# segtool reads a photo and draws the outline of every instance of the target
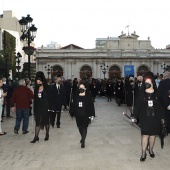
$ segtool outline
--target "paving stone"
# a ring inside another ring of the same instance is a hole
[[[132,125],[126,117],[121,114],[127,110],[125,105],[118,107],[114,100],[108,103],[106,99],[107,98],[97,97],[95,104],[95,108],[97,117],[91,123],[88,128],[86,143],[86,146],[83,150],[80,146],[80,137],[78,129],[77,130],[75,119],[70,117],[67,111],[62,112],[61,121],[61,128],[59,129],[55,127],[50,129],[50,137],[48,141],[44,141],[45,134],[45,130],[41,130],[39,136],[39,143],[31,144],[30,142],[34,137],[34,121],[33,116],[30,116],[29,127],[29,133],[24,135],[23,135],[21,129],[17,135],[13,133],[14,126],[15,122],[15,114],[11,114],[14,118],[8,119],[4,118],[2,125],[3,130],[8,132],[6,136],[0,136],[0,170],[67,170],[144,170],[169,170],[170,162],[170,138],[168,135],[165,139],[165,144],[164,149],[161,149],[159,137],[157,137],[154,149],[155,155],[156,155],[154,159],[147,154],[147,158],[145,162],[139,162],[141,152],[140,135],[140,131],[137,127]]]

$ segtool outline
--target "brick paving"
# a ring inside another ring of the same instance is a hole
[[[4,118],[2,125],[3,130],[8,132],[6,136],[0,136],[0,170],[170,170],[170,136],[166,136],[164,149],[161,149],[159,137],[156,140],[154,151],[156,156],[153,160],[147,153],[147,158],[145,162],[141,162],[139,161],[141,153],[140,138],[140,132],[138,128],[132,125],[126,117],[124,117],[122,113],[126,111],[125,105],[118,107],[114,100],[107,103],[107,99],[102,97],[97,97],[95,104],[95,108],[97,117],[89,127],[86,142],[86,146],[83,150],[80,146],[80,136],[76,124],[75,119],[73,119],[69,116],[68,111],[63,111],[61,119],[61,128],[59,129],[55,127],[50,129],[50,137],[49,141],[44,141],[45,131],[41,131],[39,136],[40,140],[39,143],[31,144],[30,141],[34,138],[33,116],[30,116],[29,129],[29,134],[22,134],[21,129],[18,135],[14,134],[13,131],[15,120],[15,114],[11,114],[14,118]]]

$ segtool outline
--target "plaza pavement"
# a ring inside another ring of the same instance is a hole
[[[170,136],[166,136],[164,149],[161,149],[159,137],[156,140],[154,151],[156,156],[152,159],[147,153],[147,158],[145,162],[141,162],[139,161],[141,153],[140,138],[140,130],[134,126],[121,114],[126,111],[125,105],[118,107],[114,100],[107,103],[107,99],[102,97],[97,97],[95,104],[95,108],[97,117],[88,128],[88,132],[86,140],[86,146],[83,150],[80,146],[80,136],[76,124],[75,119],[71,119],[67,111],[63,111],[61,119],[61,128],[57,130],[56,125],[54,128],[50,128],[50,137],[49,141],[44,141],[45,131],[41,131],[39,136],[40,140],[39,143],[31,144],[30,141],[34,138],[33,129],[33,116],[30,117],[29,128],[29,133],[24,135],[20,129],[18,136],[13,131],[15,120],[14,118],[4,118],[2,125],[4,131],[8,131],[6,136],[0,136],[0,170],[170,170]],[[11,115],[15,117],[15,113]]]

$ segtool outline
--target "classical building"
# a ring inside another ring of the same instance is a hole
[[[135,32],[127,35],[122,32],[120,36],[116,37],[98,38],[96,40],[96,49],[84,49],[80,47],[73,44],[57,49],[38,48],[36,55],[36,65],[37,71],[42,71],[50,78],[56,75],[62,75],[65,79],[69,79],[86,77],[101,78],[108,78],[112,79],[116,77],[120,77],[132,75],[136,76],[144,74],[147,71],[151,71],[156,74],[159,73],[163,73],[165,66],[170,65],[170,49],[155,49],[151,44],[150,37],[146,40],[138,40],[139,36]],[[45,66],[53,67],[49,70],[45,69]]]

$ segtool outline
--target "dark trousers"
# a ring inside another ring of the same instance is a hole
[[[85,143],[85,141],[87,133],[87,127],[79,127],[79,131],[81,136],[81,139],[82,143]]]
[[[16,109],[16,121],[14,129],[17,130],[21,129],[20,128],[21,121],[23,120],[23,122],[22,131],[25,132],[28,130],[29,118],[29,109]]]
[[[56,111],[58,112],[50,112],[50,123],[53,127],[55,123],[56,116],[57,114],[57,118],[56,125],[60,125],[61,111]]]
[[[2,119],[4,116],[5,108],[6,107],[6,117],[9,117],[10,115],[10,99],[6,99],[6,105],[5,107],[5,102],[3,105],[2,112]]]

